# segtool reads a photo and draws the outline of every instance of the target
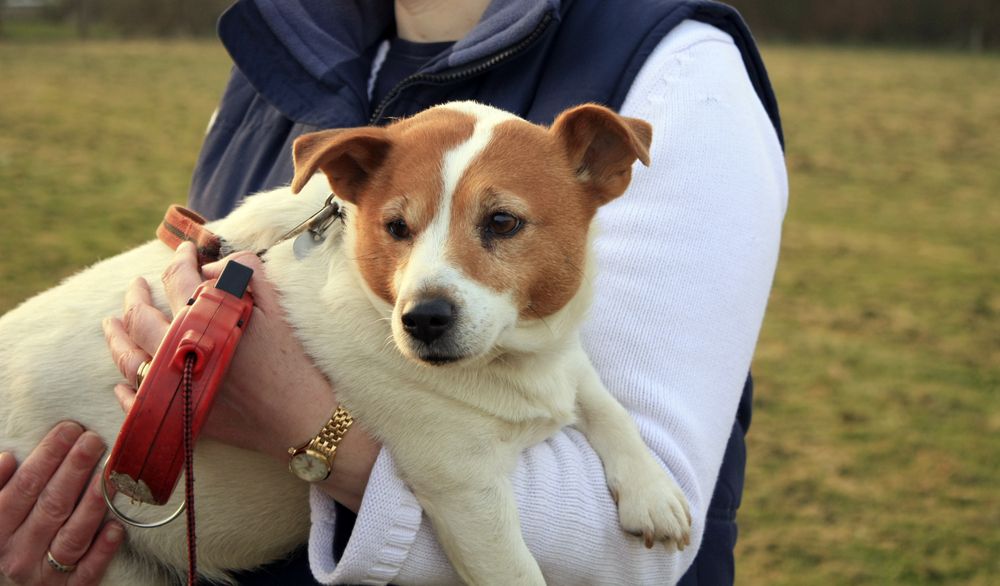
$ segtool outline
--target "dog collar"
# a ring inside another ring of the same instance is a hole
[[[205,227],[206,219],[195,211],[180,205],[171,205],[167,210],[163,219],[156,231],[157,238],[175,250],[182,242],[189,241],[196,245],[199,266],[220,260],[224,256],[225,240]],[[343,220],[343,211],[335,200],[335,195],[331,193],[320,210],[276,240],[271,246],[295,237],[294,249],[296,258],[301,258],[308,253],[310,249],[324,240],[326,231],[336,220]],[[270,247],[257,251],[257,255],[262,256]]]
[[[196,212],[183,206],[177,205],[171,205],[167,210],[163,219],[156,231],[157,238],[175,250],[182,242],[188,241],[194,243],[197,249],[198,262],[200,266],[218,260],[223,256],[222,251],[224,242],[222,238],[205,227],[206,219]]]

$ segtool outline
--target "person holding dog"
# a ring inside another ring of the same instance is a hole
[[[246,194],[287,183],[292,177],[290,143],[302,133],[322,128],[379,124],[452,99],[476,99],[545,125],[566,106],[593,100],[654,124],[651,168],[636,170],[629,192],[602,211],[597,250],[601,274],[584,344],[607,385],[635,416],[647,442],[682,486],[693,508],[695,549],[651,552],[622,531],[596,455],[571,429],[526,452],[514,476],[526,541],[550,582],[732,584],[734,579],[735,514],[741,492],[751,386],[747,373],[774,271],[787,193],[777,107],[752,38],[735,11],[714,2],[684,1],[602,3],[595,1],[521,0],[465,1],[397,0],[394,4],[242,1],[220,19],[220,35],[237,64],[205,141],[192,184],[191,205],[210,218],[224,215]],[[310,571],[320,582],[447,582],[455,579],[421,511],[393,469],[391,456],[365,434],[362,422],[343,436],[330,477],[314,484]],[[117,522],[101,523],[103,507],[84,486],[100,452],[97,437],[67,422],[56,428],[21,466],[0,455],[0,572],[20,584],[96,583],[123,537]],[[256,269],[252,286],[258,310],[205,430],[211,437],[288,462],[288,448],[310,441],[336,407],[336,391],[312,365],[282,317],[267,271],[252,254],[238,252],[236,258]],[[154,352],[171,319],[153,308],[147,284],[139,279],[129,288],[123,317],[104,322],[109,347],[127,382],[114,389],[124,409],[130,407],[139,366]],[[163,277],[174,313],[203,279],[218,276],[219,263],[198,269],[191,247],[181,246]],[[263,574],[238,575],[239,582],[312,583],[303,557]]]

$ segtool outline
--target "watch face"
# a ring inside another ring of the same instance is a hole
[[[300,478],[307,481],[312,482],[323,480],[329,475],[329,468],[324,458],[319,455],[307,450],[299,453],[295,455],[291,458],[289,466],[293,473]]]

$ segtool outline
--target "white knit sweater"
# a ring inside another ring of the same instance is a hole
[[[748,78],[741,57],[730,36],[708,25],[686,20],[665,38],[640,71],[620,113],[649,121],[655,129],[649,169],[637,165],[629,191],[599,212],[601,232],[596,242],[599,270],[595,302],[584,331],[584,342],[604,382],[633,415],[645,440],[682,487],[691,505],[693,520],[692,546],[681,553],[645,549],[641,541],[622,532],[600,461],[581,434],[568,428],[524,454],[513,476],[524,537],[551,585],[675,583],[691,563],[702,540],[706,514],[757,339],[778,256],[781,225],[788,197],[783,155],[772,126]],[[313,490],[310,560],[315,577],[325,583],[445,584],[458,582],[419,504],[398,476],[391,455],[384,449],[375,464],[350,542],[339,564],[333,561],[334,503],[320,490]]]

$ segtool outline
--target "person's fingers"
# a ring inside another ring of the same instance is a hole
[[[36,549],[43,555],[50,546],[61,527],[69,519],[81,497],[94,469],[105,449],[104,443],[98,435],[91,431],[85,431],[78,439],[39,494],[35,505],[19,529],[16,541],[24,546],[26,551]],[[67,556],[61,557],[56,556],[61,562],[71,564],[80,558]],[[77,553],[82,556],[83,551]]]
[[[81,425],[74,422],[65,421],[55,426],[39,443],[0,490],[0,510],[3,514],[0,518],[0,543],[5,542],[20,527],[34,507],[37,500],[64,459],[84,431]]]
[[[219,260],[206,264],[202,268],[202,272],[206,279],[217,278],[222,272],[230,261],[234,260],[254,270],[255,274],[262,269],[264,265],[260,258],[255,253],[248,251],[237,251]]]
[[[106,342],[116,365],[124,377],[132,386],[136,386],[136,374],[140,365],[145,361],[151,359],[151,354],[136,344],[125,328],[123,323],[117,318],[109,317],[102,320],[102,328],[104,332]],[[155,352],[155,345],[152,350]]]
[[[137,390],[133,387],[123,384],[119,384],[114,387],[114,394],[122,409],[126,414],[130,411],[134,403]]]
[[[218,277],[230,261],[235,261],[248,267],[254,271],[250,284],[250,289],[254,297],[254,302],[258,309],[267,312],[280,309],[277,292],[274,288],[266,279],[266,272],[264,263],[255,253],[248,251],[239,251],[215,262],[207,264],[202,267],[202,273],[208,279],[213,279]]]
[[[13,475],[16,470],[17,464],[16,459],[12,453],[6,452],[0,452],[0,489],[2,489]]]
[[[85,555],[78,563],[76,569],[70,575],[69,585],[92,586],[100,583],[110,563],[125,537],[124,527],[116,521],[109,521],[102,529]]]
[[[147,282],[140,277],[133,280],[127,287],[124,302],[124,313],[121,321],[124,329],[135,344],[151,355],[155,353],[170,324],[170,319],[159,310],[153,303],[151,291]]]
[[[91,545],[107,511],[99,483],[102,481],[102,474],[93,475],[92,480],[80,499],[70,517],[59,530],[49,546],[48,550],[55,559],[65,564],[76,563],[83,559]]]
[[[184,307],[193,294],[198,285],[204,281],[199,269],[196,248],[191,242],[182,242],[176,250],[170,262],[165,268],[161,277],[164,286],[167,299],[174,316]]]

